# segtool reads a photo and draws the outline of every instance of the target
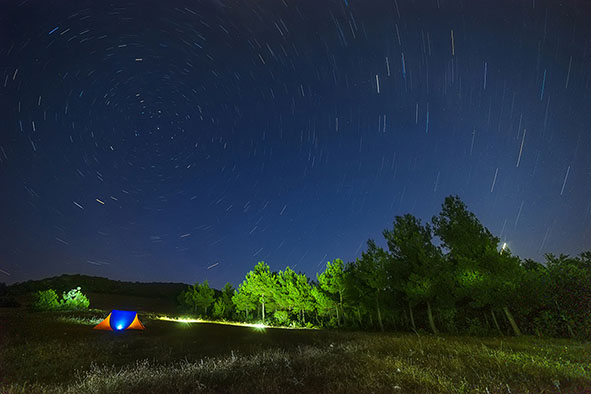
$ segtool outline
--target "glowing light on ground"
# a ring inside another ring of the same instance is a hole
[[[228,325],[246,327],[250,327],[262,331],[268,328],[291,329],[308,329],[299,327],[298,328],[269,326],[261,323],[252,324],[248,323],[231,322],[221,321],[216,321],[200,319],[184,318],[173,318],[166,316],[160,316],[155,319],[160,320],[181,323],[206,323]]]
[[[204,321],[200,319],[180,318],[170,318],[165,316],[163,317],[158,317],[157,319],[159,320],[175,322],[184,323],[199,323]]]

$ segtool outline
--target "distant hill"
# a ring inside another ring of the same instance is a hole
[[[60,276],[38,280],[31,280],[24,282],[16,283],[6,287],[7,292],[11,295],[18,296],[36,292],[40,290],[53,289],[59,294],[72,288],[81,287],[84,293],[97,293],[119,295],[142,297],[158,298],[162,299],[175,300],[180,293],[187,288],[188,284],[178,283],[169,283],[153,282],[149,283],[139,282],[129,282],[113,280],[107,278],[82,275],[71,275],[65,274]]]

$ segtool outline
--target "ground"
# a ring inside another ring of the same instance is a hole
[[[0,309],[0,393],[303,393],[392,393],[523,393],[530,392],[591,393],[591,344],[568,340],[527,337],[517,338],[488,338],[422,335],[403,333],[366,333],[323,330],[261,329],[204,323],[189,324],[157,320],[155,314],[140,313],[140,318],[146,327],[145,331],[108,332],[92,330],[92,326],[106,315],[105,310],[80,313],[38,313],[24,309]]]

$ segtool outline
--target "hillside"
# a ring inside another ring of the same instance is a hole
[[[71,275],[65,274],[60,276],[38,280],[33,280],[22,282],[7,286],[8,293],[14,296],[20,296],[35,292],[40,290],[53,289],[60,293],[76,287],[81,287],[84,293],[95,293],[117,295],[155,298],[171,300],[175,300],[179,293],[187,288],[188,285],[181,283],[170,283],[152,282],[148,283],[140,282],[131,282],[119,281],[106,278],[83,275]]]

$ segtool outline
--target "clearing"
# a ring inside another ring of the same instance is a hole
[[[422,335],[403,333],[370,333],[323,330],[265,329],[205,323],[181,323],[158,320],[156,314],[140,313],[140,318],[146,327],[145,331],[108,332],[92,330],[93,326],[108,314],[104,311],[39,313],[21,309],[0,308],[0,393],[178,393],[392,393],[525,393],[530,392],[591,393],[591,344],[568,340],[527,337],[490,338]]]

